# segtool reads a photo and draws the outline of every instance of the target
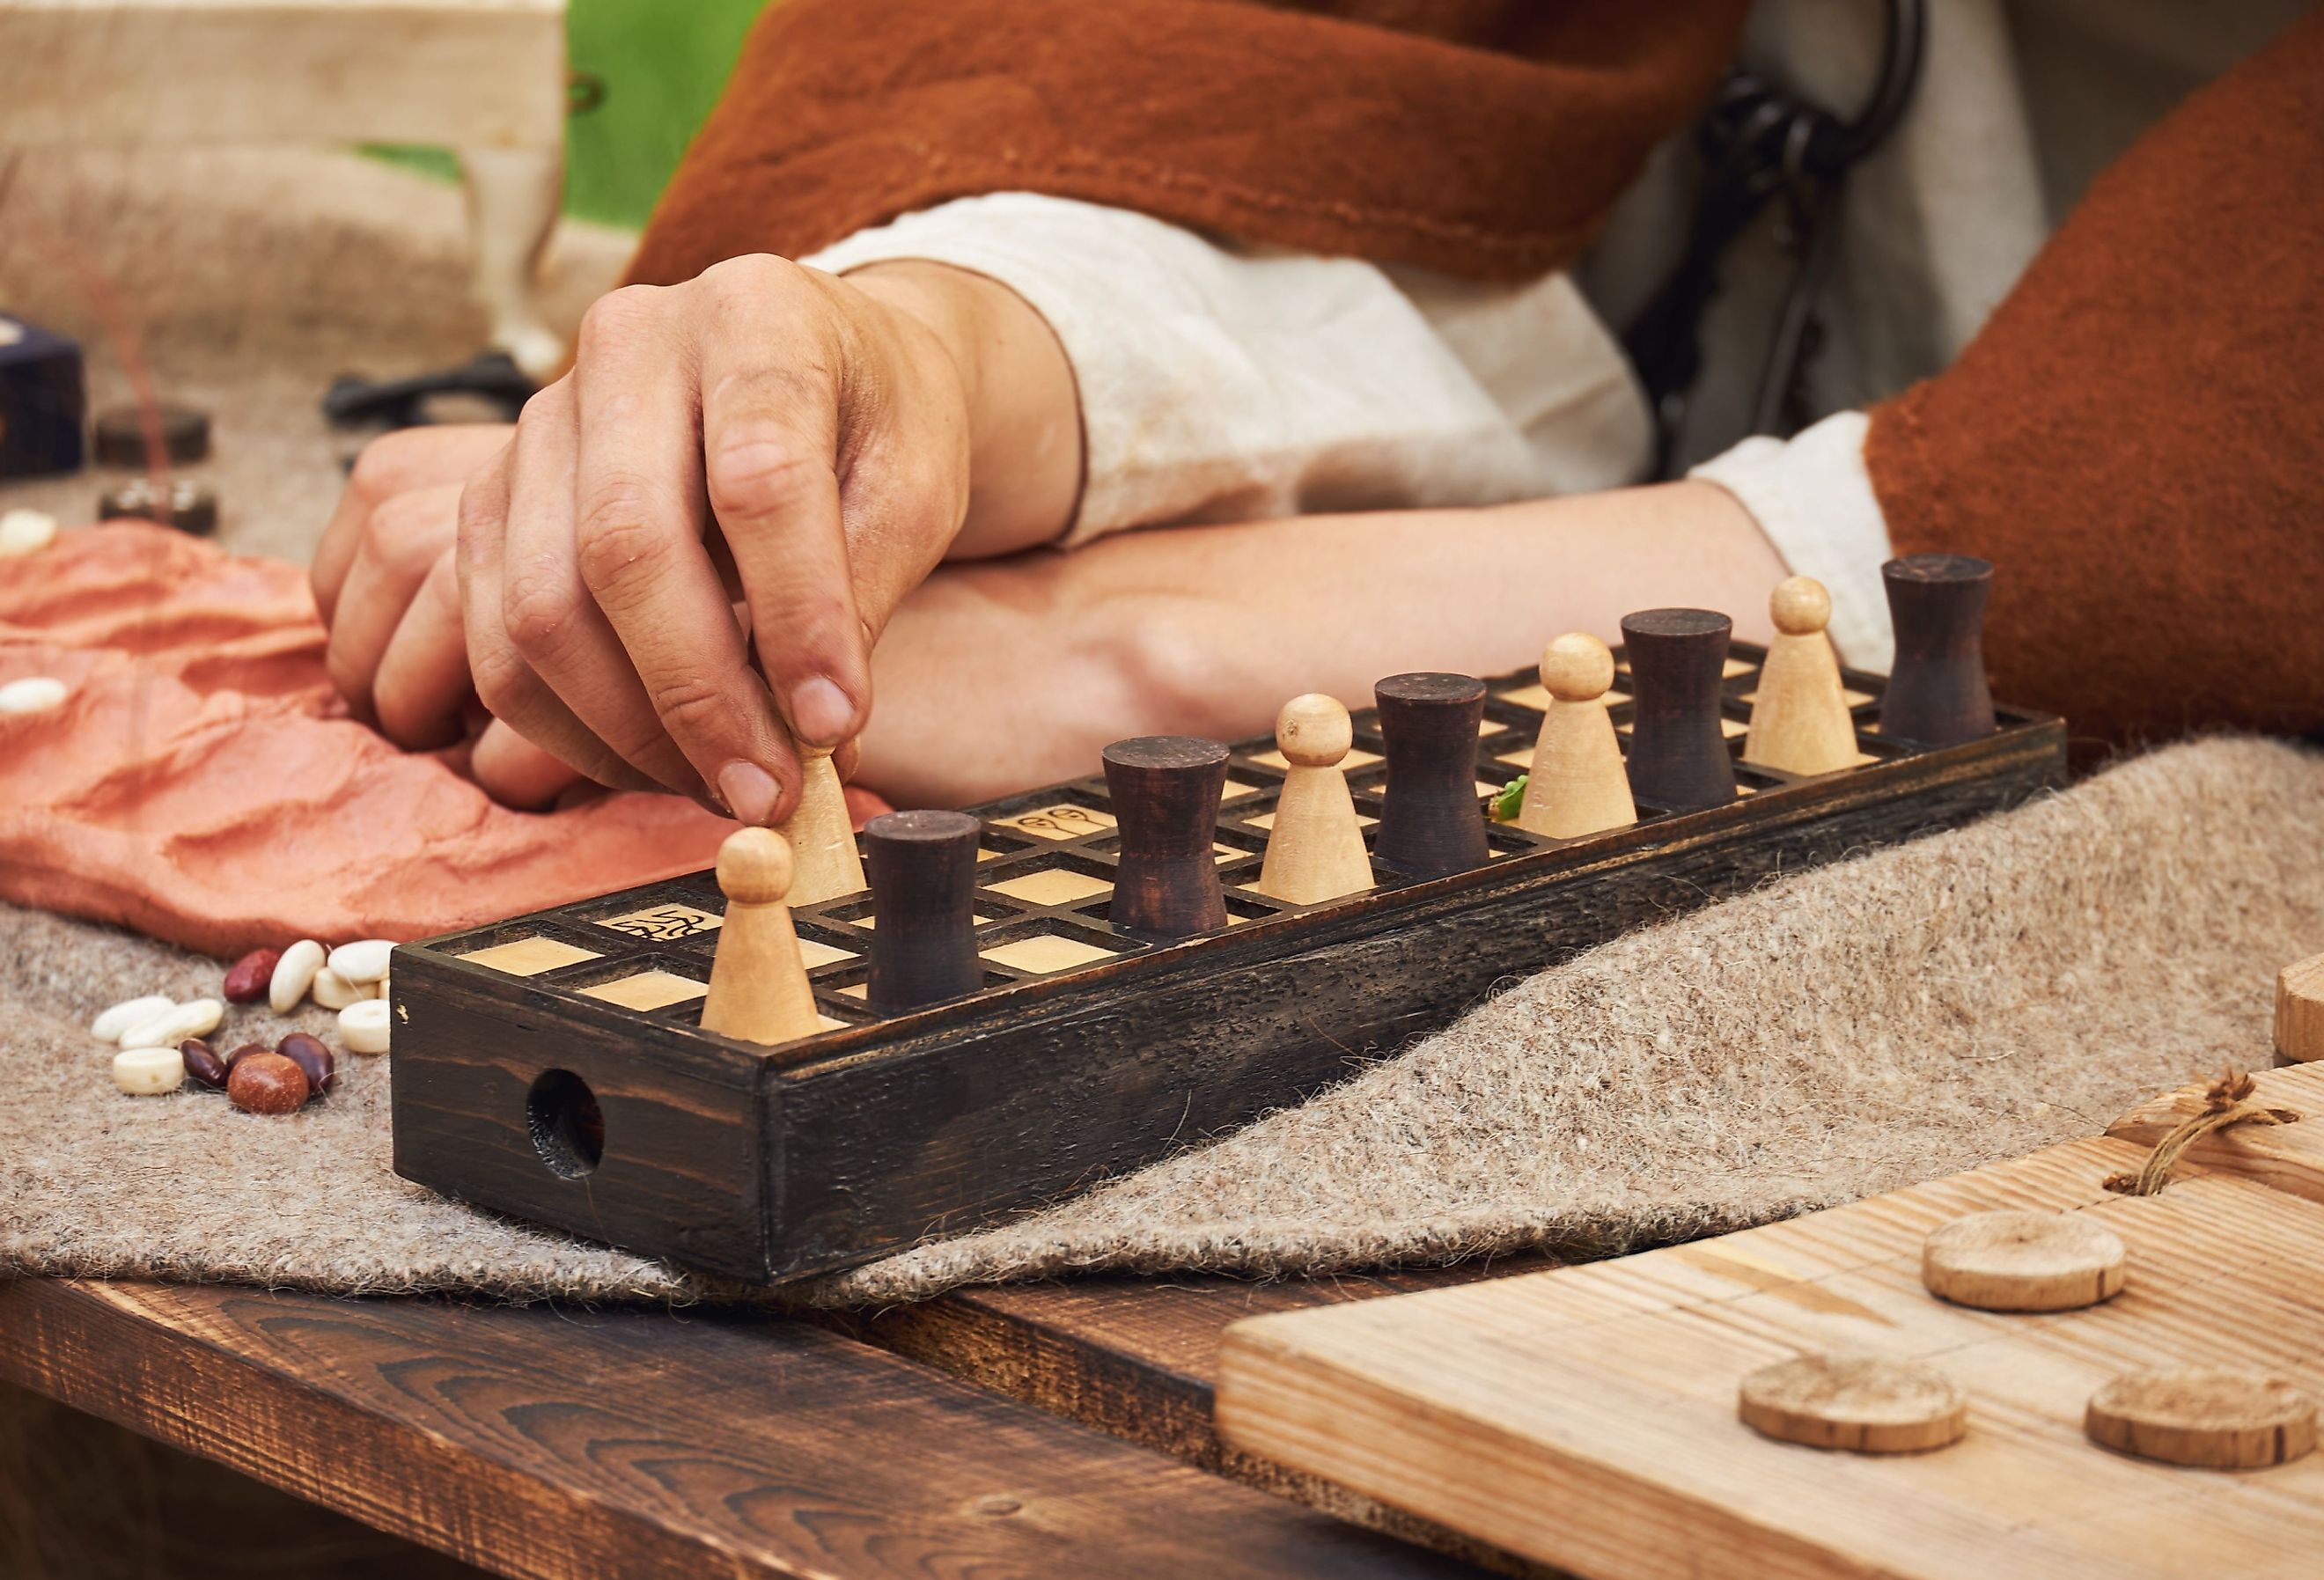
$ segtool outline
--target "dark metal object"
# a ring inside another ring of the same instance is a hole
[[[1489,852],[1475,772],[1475,750],[1487,690],[1482,681],[1467,675],[1418,671],[1389,677],[1375,685],[1375,703],[1385,747],[1386,781],[1376,852],[1380,860],[1412,876],[1433,877],[1468,870],[1486,864]]]
[[[1990,561],[1966,556],[1931,552],[1890,559],[1882,570],[1895,639],[1895,660],[1879,717],[1882,735],[1941,746],[1990,735],[1997,725],[1981,649],[1982,627],[1994,571]]]
[[[1778,237],[1799,261],[1773,334],[1754,405],[1751,432],[1789,435],[1809,420],[1803,374],[1820,341],[1813,313],[1833,264],[1846,179],[1853,167],[1893,134],[1916,88],[1926,41],[1925,0],[1885,0],[1887,23],[1881,71],[1862,111],[1845,121],[1746,69],[1733,69],[1697,132],[1705,171],[1693,226],[1671,275],[1626,329],[1623,340],[1655,415],[1657,475],[1672,475],[1692,390],[1702,370],[1702,320],[1720,289],[1720,265],[1729,247],[1778,195],[1786,206]]]
[[[143,519],[199,537],[214,534],[218,522],[218,504],[215,494],[207,486],[184,478],[175,479],[158,490],[149,478],[136,476],[103,494],[98,504],[98,520]]]
[[[1102,752],[1105,777],[1120,831],[1120,853],[1109,918],[1112,924],[1141,938],[1167,940],[1184,938],[1225,926],[1228,920],[1213,850],[1217,811],[1226,781],[1229,748],[1218,742],[1189,737],[1155,736],[1116,742]]]
[[[375,423],[396,429],[425,425],[429,420],[423,410],[429,398],[461,393],[495,403],[505,420],[513,421],[539,386],[518,368],[505,352],[491,351],[480,355],[465,366],[395,380],[370,381],[346,374],[335,381],[320,404],[327,421],[340,427]]]
[[[100,412],[94,422],[94,447],[97,462],[103,466],[143,470],[158,463],[148,444],[147,411],[136,406],[124,406]],[[187,467],[206,459],[210,453],[211,426],[208,413],[196,409],[163,403],[151,408],[153,428],[161,447],[159,464]]]
[[[892,1015],[958,998],[982,987],[983,975],[974,942],[973,895],[981,820],[964,812],[910,809],[873,818],[862,829],[873,911],[881,922],[872,936],[867,998],[874,1012]]]
[[[1723,670],[1730,644],[1731,623],[1724,614],[1695,609],[1661,609],[1627,615],[1620,623],[1635,698],[1635,722],[1628,762],[1635,799],[1677,812],[1725,805],[1738,798],[1736,768],[1720,725]]]

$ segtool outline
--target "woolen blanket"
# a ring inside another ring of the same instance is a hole
[[[2139,1099],[2234,1063],[2265,1064],[2273,973],[2324,942],[2324,755],[2282,744],[2228,737],[2169,748],[1987,821],[1802,874],[1624,938],[1515,985],[1450,1028],[1310,1101],[1048,1210],[786,1292],[785,1299],[853,1306],[918,1298],[960,1284],[1100,1270],[1205,1270],[1269,1275],[1451,1260],[1533,1246],[1591,1255],[1737,1227],[1933,1178],[2098,1129]],[[444,1202],[388,1171],[387,1058],[346,1058],[339,1088],[293,1118],[259,1119],[200,1091],[138,1100],[115,1094],[85,1023],[102,1004],[133,992],[211,992],[217,966],[159,944],[28,910],[0,909],[0,1057],[14,1100],[0,1114],[0,1271],[228,1280],[351,1293],[461,1289],[509,1298],[674,1299],[749,1298],[646,1260],[536,1231]],[[275,1037],[286,1022],[237,1010],[222,1038]]]

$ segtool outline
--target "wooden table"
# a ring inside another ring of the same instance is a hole
[[[1238,1317],[1479,1277],[1471,1270],[1425,1277],[1266,1285],[1118,1280],[970,1292],[871,1317],[820,1324],[748,1313],[491,1307],[436,1299],[346,1300],[252,1289],[39,1280],[0,1281],[0,1376],[395,1534],[509,1576],[899,1575],[1457,1576],[1480,1571],[1419,1541],[1508,1570],[1512,1562],[1328,1488],[1222,1454],[1208,1428],[1219,1330]]]

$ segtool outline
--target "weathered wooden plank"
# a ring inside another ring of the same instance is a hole
[[[2276,1372],[2324,1397],[2324,1204],[2196,1165],[2153,1198],[2110,1194],[2103,1180],[2138,1163],[2145,1149],[2118,1139],[2095,1138],[1784,1224],[1591,1266],[1238,1325],[1226,1337],[1217,1415],[1225,1440],[1583,1575],[1962,1579],[2002,1574],[2136,1580],[2199,1573],[2305,1576],[2324,1544],[2324,1455],[2236,1476],[2163,1466],[2105,1452],[2084,1438],[2082,1412],[2093,1390],[2116,1374],[2145,1368],[2224,1363]],[[1882,1457],[1822,1452],[1763,1439],[1736,1419],[1736,1387],[1758,1364],[1821,1349],[1866,1351],[1938,1365],[1970,1396],[1969,1436],[1934,1453]],[[2130,1248],[2130,1285],[2107,1305],[2061,1314],[2004,1315],[1951,1307],[1919,1284],[1920,1241],[1940,1222],[1998,1206],[2083,1211],[2113,1228]],[[2324,1115],[2324,1076],[2283,1072],[2268,1095]]]
[[[783,1320],[695,1312],[593,1312],[466,1307],[431,1300],[355,1301],[224,1289],[23,1280],[0,1286],[0,1375],[467,1561],[522,1577],[751,1575],[1449,1575],[1471,1571],[982,1391],[831,1333]]]

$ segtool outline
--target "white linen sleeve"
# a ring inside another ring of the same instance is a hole
[[[1084,489],[1064,547],[1127,528],[1398,506],[1483,504],[1621,484],[1635,477],[1647,443],[1644,408],[1618,348],[1564,274],[1509,286],[1476,286],[1348,259],[1237,248],[1133,211],[1016,191],[954,200],[849,237],[800,262],[835,273],[903,258],[937,261],[990,276],[1022,296],[1056,332],[1077,381],[1085,442]]]
[[[1829,633],[1846,663],[1882,674],[1893,667],[1894,642],[1880,568],[1892,555],[1886,526],[1862,455],[1869,418],[1861,411],[1846,411],[1823,419],[1787,441],[1760,435],[1747,439],[1688,473],[1726,489],[1751,513],[1793,574],[1812,576],[1829,589],[1832,610]]]

